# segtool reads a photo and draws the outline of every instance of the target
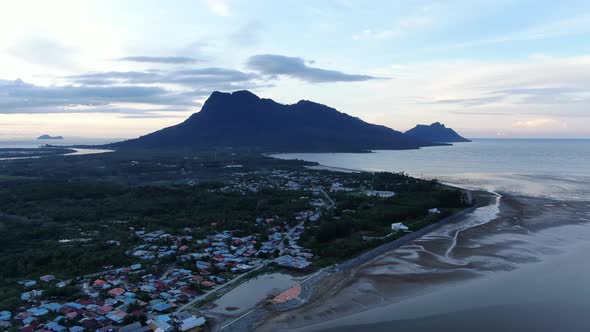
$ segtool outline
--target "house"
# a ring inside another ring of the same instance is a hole
[[[46,303],[42,305],[41,306],[41,307],[46,309],[52,312],[58,312],[62,307],[62,305],[57,303]]]
[[[127,313],[123,311],[117,310],[106,315],[107,318],[119,324],[123,322],[124,319],[127,315]]]
[[[97,313],[101,315],[105,315],[109,313],[115,309],[111,306],[105,305],[97,309]]]
[[[85,306],[79,303],[73,302],[68,302],[63,305],[74,309],[83,309],[84,307]]]
[[[56,322],[50,322],[46,324],[45,323],[45,327],[50,330],[56,332],[61,332],[66,330],[66,327],[65,327],[61,325]]]
[[[163,302],[163,301],[153,305],[152,304],[152,309],[159,312],[163,312],[171,309],[172,307],[171,305],[166,302]]]
[[[8,311],[0,311],[0,321],[9,321],[11,319],[12,315],[12,313]]]
[[[26,287],[34,287],[37,283],[37,282],[33,280],[30,280],[23,282],[23,285]]]
[[[211,263],[210,262],[200,261],[196,261],[195,266],[196,264],[196,268],[202,270],[206,270],[210,268],[211,267]]]
[[[86,329],[90,331],[93,331],[97,329],[100,325],[100,323],[95,319],[86,319],[81,321],[80,320],[80,325],[81,325]]]
[[[118,296],[122,295],[126,292],[125,289],[121,288],[115,288],[108,291],[108,294],[112,296]]]
[[[107,282],[107,281],[100,279],[96,279],[93,283],[93,285],[98,286],[102,286],[108,283]]]
[[[22,332],[31,332],[36,331],[41,324],[40,322],[34,322],[29,324],[28,324],[24,327],[19,330]]]
[[[79,316],[78,312],[74,311],[70,311],[72,312],[67,313],[65,317],[70,320],[74,319]]]
[[[150,326],[142,326],[140,322],[136,322],[122,327],[119,329],[119,332],[146,332],[151,331],[151,330]]]
[[[31,313],[32,315],[36,317],[40,317],[48,314],[50,312],[46,309],[42,308],[35,308],[35,307],[27,310],[27,312]]]
[[[196,327],[203,326],[206,322],[206,321],[204,317],[198,317],[192,316],[192,317],[185,319],[180,322],[180,326],[179,328],[181,332],[187,331]]]
[[[219,284],[224,283],[225,281],[225,279],[221,277],[215,276],[209,276],[209,278],[210,280]]]
[[[54,280],[55,280],[55,276],[51,275],[44,275],[46,276],[41,276],[39,279],[42,281],[46,282],[50,282]]]
[[[410,229],[402,223],[400,222],[396,222],[398,223],[392,223],[391,226],[392,231],[396,232],[401,231],[407,231]]]
[[[204,287],[212,287],[216,285],[214,282],[205,280],[206,281],[202,281],[201,284]]]
[[[312,264],[304,258],[300,257],[296,257],[288,255],[283,255],[273,260],[273,262],[282,267],[288,268],[292,269],[303,270],[307,268]]]
[[[392,191],[384,191],[372,190],[368,190],[364,193],[368,196],[374,197],[387,198],[392,197],[396,195],[396,193]]]
[[[171,325],[156,318],[147,321],[148,326],[154,331],[159,332],[168,332],[173,330],[173,328]]]
[[[23,324],[26,325],[30,325],[34,322],[36,322],[36,320],[33,316],[22,319]]]
[[[156,288],[152,285],[142,285],[141,287],[140,285],[140,290],[146,292],[151,293],[156,291]]]

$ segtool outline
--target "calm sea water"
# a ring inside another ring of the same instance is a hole
[[[466,263],[503,264],[509,261],[510,268],[487,271],[479,278],[436,288],[423,294],[348,315],[309,326],[300,331],[486,331],[590,331],[590,265],[587,258],[590,250],[590,140],[546,140],[480,139],[470,143],[463,143],[445,147],[436,147],[405,151],[377,151],[368,154],[338,153],[308,154],[286,154],[274,155],[279,158],[314,161],[326,166],[373,171],[403,171],[415,176],[434,178],[466,187],[487,189],[495,192],[537,197],[532,199],[551,211],[551,222],[556,226],[538,231],[524,231],[517,223],[502,229],[494,220],[500,210],[492,206],[477,210],[462,223],[437,230],[430,238],[422,241],[423,245],[438,238],[457,237],[456,228],[485,224],[485,216],[489,221],[476,238],[463,238],[462,260]],[[414,270],[416,280],[429,279],[428,274],[443,272],[430,269],[423,271],[406,262],[397,260],[395,265],[387,268],[383,278],[388,274],[395,275],[406,269]],[[406,253],[414,250],[429,255],[434,255],[419,246],[405,248]],[[528,204],[526,215],[534,216],[537,208]],[[398,252],[392,252],[388,258],[394,260]],[[356,301],[341,294],[345,301]],[[531,258],[520,262],[519,257]]]
[[[61,145],[65,146],[74,145],[98,145],[121,141],[125,139],[103,138],[90,138],[70,137],[66,137],[63,139],[50,139],[46,140],[28,139],[9,139],[0,140],[0,148],[36,148],[47,144],[52,145]]]
[[[284,159],[300,159],[316,162],[328,166],[371,171],[384,171],[405,172],[414,176],[440,179],[446,182],[472,188],[481,188],[491,190],[568,199],[585,200],[590,192],[588,186],[590,182],[590,140],[526,139],[478,139],[470,143],[461,143],[451,146],[422,148],[418,150],[388,151],[376,151],[372,153],[312,153],[278,154],[273,156]]]

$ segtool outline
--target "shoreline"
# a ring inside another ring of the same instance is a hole
[[[590,242],[573,241],[568,244],[554,238],[560,234],[558,238],[573,239],[580,237],[590,239],[588,204],[563,200],[564,211],[553,208],[559,201],[526,196],[503,194],[497,217],[486,223],[467,228],[458,238],[460,245],[454,248],[450,255],[444,255],[450,240],[442,237],[446,230],[434,231],[413,243],[380,256],[339,278],[332,278],[320,285],[321,292],[304,306],[288,312],[277,312],[255,330],[260,331],[349,331],[362,330],[391,331],[399,327],[398,322],[413,326],[433,321],[422,317],[437,317],[437,312],[445,313],[450,304],[449,312],[462,310],[461,303],[445,302],[449,298],[438,294],[454,293],[458,289],[470,289],[468,293],[450,296],[467,303],[470,298],[479,305],[488,302],[487,298],[473,299],[470,292],[476,291],[485,292],[488,282],[504,278],[517,278],[529,270],[542,269],[543,261],[558,262],[562,259],[556,255],[576,253],[575,246],[590,244]],[[449,226],[459,226],[471,221],[461,220]],[[510,298],[497,292],[497,297]],[[418,331],[432,331],[434,324],[428,329]],[[416,303],[426,306],[418,309]],[[584,231],[579,236],[576,229]],[[415,331],[409,327],[406,331]]]
[[[93,149],[71,148],[66,148],[73,151],[71,152],[56,154],[40,155],[32,156],[14,157],[10,157],[0,158],[0,161],[23,160],[26,159],[37,159],[51,157],[73,156],[82,155],[98,154],[114,152],[116,150],[100,149]],[[50,148],[56,148],[55,146]]]
[[[272,304],[262,302],[258,304],[251,310],[229,322],[217,322],[214,326],[213,331],[252,331],[262,326],[277,313],[285,313],[305,307],[321,298],[322,292],[317,290],[330,279],[344,278],[343,273],[356,269],[378,257],[410,243],[449,223],[459,222],[461,218],[484,206],[490,204],[491,200],[486,198],[491,193],[484,191],[475,191],[454,186],[454,187],[464,191],[469,197],[472,206],[414,232],[392,241],[383,244],[375,248],[371,249],[343,262],[321,269],[310,275],[304,280],[297,284],[301,290],[298,296],[285,302]],[[331,170],[342,171],[342,168],[335,168],[327,167]]]

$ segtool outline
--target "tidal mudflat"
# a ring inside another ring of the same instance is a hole
[[[564,300],[577,303],[570,313],[587,309],[590,303],[580,294],[586,292],[586,280],[579,279],[581,275],[587,275],[590,269],[580,254],[584,248],[590,248],[590,204],[583,201],[560,201],[537,197],[491,194],[487,198],[490,203],[458,221],[442,227],[410,244],[385,254],[345,274],[336,275],[326,280],[310,304],[302,308],[281,314],[260,327],[261,331],[281,330],[290,331],[356,330],[360,328],[385,331],[391,328],[428,331],[438,325],[448,328],[466,326],[474,327],[457,318],[455,313],[462,311],[480,317],[473,322],[485,321],[502,312],[520,316],[521,320],[510,319],[505,321],[507,327],[521,328],[536,328],[539,321],[531,319],[534,312],[531,308],[539,309],[557,307]],[[581,315],[578,320],[569,320],[575,326],[586,323]],[[488,308],[490,317],[483,319]],[[484,325],[479,330],[487,331]],[[480,194],[479,200],[486,198]]]

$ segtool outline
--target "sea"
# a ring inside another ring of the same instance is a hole
[[[0,140],[0,149],[6,148],[10,149],[27,148],[37,148],[45,145],[60,146],[87,145],[99,145],[121,141],[124,139],[101,138],[88,138],[70,137],[72,138],[56,139],[22,139]],[[105,149],[74,148],[75,152],[64,154],[68,156],[75,155],[84,155],[113,152],[111,151],[113,150]],[[5,161],[23,159],[31,159],[44,158],[37,156],[28,156],[26,157],[8,157],[0,158],[0,161]]]
[[[590,176],[590,139],[475,139],[469,143],[457,143],[450,146],[427,147],[416,150],[392,150],[374,151],[370,153],[299,153],[275,154],[274,157],[284,159],[298,159],[316,162],[322,165],[352,170],[403,172],[416,177],[438,179],[444,182],[471,188],[550,197],[565,199],[588,200]]]
[[[509,331],[590,331],[590,200],[590,139],[476,139],[472,142],[402,151],[374,151],[370,153],[295,153],[273,155],[278,158],[313,161],[325,166],[352,170],[405,172],[413,176],[439,179],[443,182],[471,189],[481,189],[492,193],[496,197],[489,206],[480,208],[457,224],[447,225],[414,243],[377,258],[356,272],[347,286],[317,304],[299,317],[301,324],[296,328],[276,328],[287,331]],[[297,314],[291,313],[291,322],[297,322]],[[405,287],[418,290],[406,293]]]
[[[64,139],[32,139],[28,138],[14,139],[0,139],[0,148],[35,148],[46,145],[64,146],[81,145],[100,145],[124,140],[125,139],[109,138],[97,138],[75,137],[64,137]]]

